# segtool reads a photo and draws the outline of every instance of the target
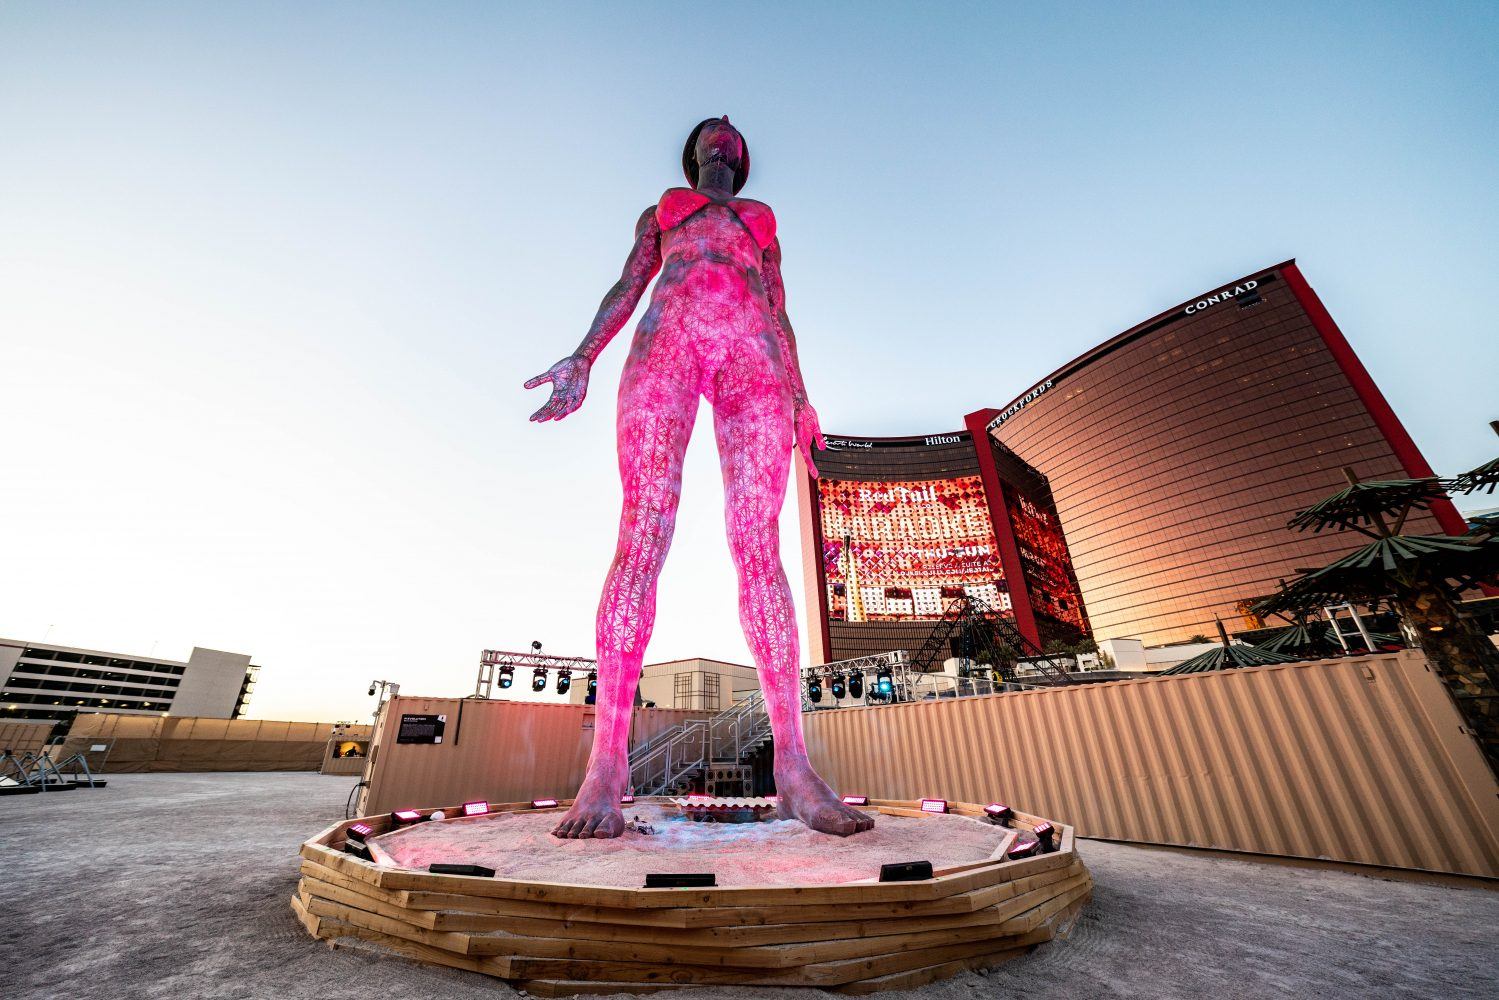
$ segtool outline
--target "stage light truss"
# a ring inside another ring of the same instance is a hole
[[[912,688],[911,672],[904,650],[863,656],[829,663],[803,667],[801,673],[804,701],[814,704],[822,704],[830,693],[832,705],[845,698],[857,699],[866,696],[869,703],[910,700]]]
[[[597,661],[589,658],[558,656],[533,652],[518,652],[486,649],[482,650],[474,697],[486,699],[492,697],[492,690],[497,685],[503,689],[509,689],[510,685],[502,682],[503,679],[510,679],[518,669],[527,668],[544,670],[566,671],[569,679],[573,671],[594,671]]]

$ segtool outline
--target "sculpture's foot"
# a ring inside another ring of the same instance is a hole
[[[619,807],[623,786],[622,781],[608,769],[590,769],[572,805],[552,832],[553,836],[564,839],[613,838],[621,836],[625,828],[625,821]]]
[[[783,762],[777,761],[775,769],[777,796],[777,815],[798,820],[813,830],[840,836],[847,836],[873,828],[875,822],[871,816],[842,803],[840,799],[812,768],[806,759]]]

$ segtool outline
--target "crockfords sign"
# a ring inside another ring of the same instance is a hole
[[[1258,287],[1259,281],[1251,279],[1240,284],[1217,292],[1185,307],[1184,314],[1190,315],[1222,302],[1251,292]]]
[[[1054,386],[1053,380],[1047,380],[1032,389],[1013,404],[990,421],[986,429],[991,431],[1024,408],[1031,402]]]

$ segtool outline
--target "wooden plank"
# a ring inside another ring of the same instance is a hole
[[[428,921],[436,916],[430,911],[411,911],[382,901],[354,890],[346,888],[309,876],[304,876],[300,883],[305,895],[312,898],[320,898],[401,922],[422,930],[438,930],[445,933],[446,928],[433,928]]]
[[[1033,946],[1028,945],[1008,948],[994,953],[882,976],[831,987],[838,993],[860,995],[893,990],[908,990],[959,974],[963,972],[992,968],[1029,952]]]
[[[574,982],[554,980],[520,980],[514,982],[515,987],[533,996],[549,999],[585,995],[613,995],[621,993],[646,994],[688,988],[694,988],[694,984],[656,983]]]
[[[466,935],[429,931],[351,906],[313,896],[303,898],[307,909],[318,916],[332,918],[354,926],[435,949],[455,958],[475,957],[466,953]]]
[[[388,935],[363,927],[339,921],[330,921],[337,925],[339,936],[367,941],[396,954],[415,961],[493,976],[499,975],[485,965],[485,961],[454,955],[444,950]],[[336,947],[346,947],[336,940],[329,942]]]
[[[297,919],[309,933],[315,938],[321,939],[330,936],[322,932],[322,918],[309,912],[299,895],[293,894],[290,898],[290,905]]]
[[[624,923],[665,928],[686,928],[690,909],[636,909],[581,906],[576,904],[549,903],[412,890],[402,890],[392,894],[401,904],[412,909],[474,914],[607,923]]]

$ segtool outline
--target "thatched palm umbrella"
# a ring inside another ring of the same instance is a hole
[[[1455,478],[1451,484],[1454,491],[1468,493],[1483,490],[1492,494],[1499,485],[1499,457],[1488,462]],[[1499,435],[1499,421],[1491,421],[1491,426]]]
[[[1260,666],[1275,663],[1293,662],[1297,657],[1246,644],[1235,645],[1231,643],[1220,620],[1217,624],[1221,642],[1220,646],[1194,657],[1163,672],[1163,676],[1195,673]]]

